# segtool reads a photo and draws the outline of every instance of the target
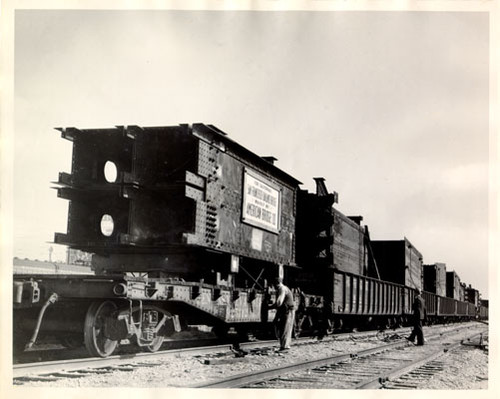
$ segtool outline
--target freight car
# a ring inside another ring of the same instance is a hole
[[[377,258],[367,227],[361,225],[362,217],[347,217],[333,207],[338,198],[336,193],[328,193],[323,178],[316,178],[317,189],[315,194],[299,189],[300,182],[274,165],[273,157],[260,157],[229,138],[213,125],[195,124],[164,127],[119,126],[109,129],[60,129],[62,137],[73,142],[72,172],[59,174],[57,191],[60,198],[69,200],[67,234],[56,233],[55,242],[76,250],[92,253],[92,266],[96,275],[17,275],[14,280],[14,345],[22,348],[45,336],[57,336],[66,344],[84,343],[91,355],[106,357],[111,354],[122,340],[132,341],[145,350],[157,351],[165,338],[189,324],[208,324],[220,335],[232,328],[242,334],[268,325],[275,312],[267,307],[274,294],[267,282],[279,275],[296,293],[298,326],[329,331],[347,325],[351,328],[370,324],[378,326],[399,325],[408,321],[415,289],[422,283],[422,256],[407,239],[397,243],[395,252],[382,251],[387,258]],[[440,317],[455,318],[469,309],[458,306],[456,300],[425,293],[436,322]],[[400,272],[401,263],[410,270]]]

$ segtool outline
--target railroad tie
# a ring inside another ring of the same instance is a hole
[[[56,377],[61,378],[81,378],[86,376],[86,374],[78,372],[55,372],[57,373],[53,373],[50,375]]]
[[[14,378],[14,383],[19,382],[51,382],[59,380],[60,379],[55,377],[49,376],[21,376],[23,377],[18,377]]]

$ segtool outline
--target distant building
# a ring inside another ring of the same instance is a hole
[[[26,259],[14,258],[13,261],[13,274],[94,274],[94,273],[89,266],[81,265],[69,265],[65,263],[44,261]]]

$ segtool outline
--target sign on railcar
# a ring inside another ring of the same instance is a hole
[[[280,229],[281,197],[281,191],[274,185],[265,179],[249,170],[244,170],[242,218],[244,222],[271,232],[278,233]]]

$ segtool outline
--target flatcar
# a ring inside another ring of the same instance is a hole
[[[180,329],[181,325],[207,323],[223,333],[229,327],[258,324],[273,316],[273,311],[267,311],[267,281],[295,264],[295,201],[299,182],[273,165],[271,161],[258,156],[228,138],[223,132],[212,126],[197,124],[146,128],[131,126],[108,129],[61,129],[63,137],[73,142],[72,174],[60,173],[58,196],[70,200],[67,233],[55,235],[55,242],[71,248],[93,253],[93,265],[96,275],[85,277],[37,276],[16,280],[14,323],[17,332],[15,338],[23,345],[32,330],[64,336],[71,334],[80,335],[90,353],[99,357],[111,354],[120,340],[131,339],[147,350],[158,350],[165,336]],[[41,309],[45,312],[41,326],[36,325]]]
[[[67,233],[55,233],[55,243],[66,245],[72,250],[92,253],[93,275],[25,274],[14,277],[14,347],[22,349],[47,336],[58,338],[67,345],[84,344],[91,355],[108,357],[122,341],[131,341],[144,350],[157,351],[166,337],[192,324],[210,325],[217,334],[224,335],[230,328],[243,335],[269,327],[275,311],[267,306],[275,294],[268,282],[278,276],[294,289],[297,306],[297,329],[317,329],[328,332],[343,328],[398,326],[408,322],[415,290],[422,287],[422,255],[405,239],[382,250],[372,240],[360,216],[347,217],[334,207],[339,195],[327,191],[324,179],[316,178],[316,194],[300,189],[300,182],[274,165],[274,158],[259,156],[232,140],[215,126],[202,124],[163,127],[121,126],[103,129],[60,128],[62,137],[73,142],[72,173],[60,173],[57,185],[58,196],[69,201]],[[424,292],[432,322],[472,317],[471,308],[458,300]],[[409,271],[403,271],[408,257]]]

